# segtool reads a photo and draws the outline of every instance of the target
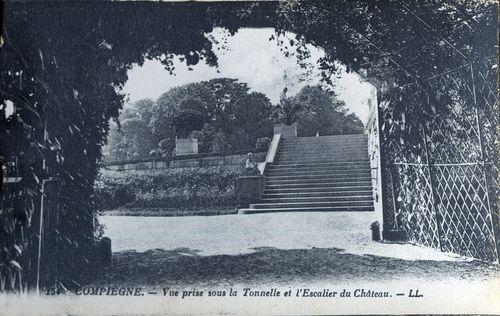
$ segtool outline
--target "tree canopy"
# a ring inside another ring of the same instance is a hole
[[[298,129],[298,136],[313,136],[317,134],[324,135],[354,134],[363,133],[364,129],[363,124],[355,114],[348,112],[345,102],[339,100],[334,96],[332,92],[324,90],[321,86],[306,86],[295,96],[291,100],[291,102],[302,106],[302,110],[297,117]]]
[[[120,116],[119,124],[112,124],[108,136],[107,143],[103,148],[103,154],[107,159],[118,160],[125,160],[131,158],[148,157],[152,149],[156,148],[158,142],[151,131],[149,124],[152,115],[151,111],[155,102],[148,99],[144,99],[136,102],[124,109]]]
[[[184,138],[189,136],[198,138],[202,152],[218,152],[230,150],[250,149],[254,147],[258,138],[272,136],[272,123],[282,120],[286,125],[297,121],[299,136],[329,135],[363,133],[363,123],[353,114],[348,113],[345,103],[335,98],[334,94],[319,86],[305,86],[296,96],[288,97],[284,92],[278,105],[273,105],[264,94],[250,91],[249,86],[234,79],[223,78],[189,84],[173,88],[165,93],[155,102],[148,100],[141,100],[125,108],[120,117],[121,127],[112,128],[108,138],[108,145],[105,147],[108,161],[144,158],[160,153],[164,156],[170,156],[175,145],[175,137]],[[294,120],[289,121],[282,119],[283,112]]]
[[[205,151],[213,151],[212,145],[214,141],[220,144],[215,147],[220,147],[216,151],[224,149],[240,149],[253,147],[257,138],[267,135],[270,131],[269,114],[271,104],[268,98],[262,93],[251,92],[247,84],[239,82],[235,79],[221,78],[208,81],[194,83],[174,88],[164,94],[158,99],[153,108],[153,115],[149,124],[156,138],[163,140],[163,150],[167,149],[171,150],[174,146],[175,132],[171,127],[174,119],[179,113],[190,110],[196,110],[202,119],[204,124],[190,130],[200,140],[200,150]],[[219,142],[224,139],[223,143]]]
[[[108,143],[106,147],[107,160],[113,161],[134,158],[147,158],[153,153],[169,156],[174,148],[176,137],[183,138],[190,136],[198,138],[200,142],[200,151],[205,152],[215,152],[232,149],[248,149],[254,147],[258,138],[272,135],[272,128],[270,119],[271,103],[263,93],[251,92],[247,84],[241,83],[234,79],[223,78],[188,84],[173,88],[161,95],[156,102],[149,100],[142,100],[135,103],[125,109],[120,116],[121,128],[112,128],[108,138]]]

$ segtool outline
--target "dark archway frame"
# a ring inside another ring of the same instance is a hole
[[[173,72],[171,58],[173,54],[185,55],[188,66],[202,59],[214,67],[217,62],[210,43],[203,35],[219,25],[235,33],[239,27],[275,27],[279,32],[290,31],[299,35],[296,43],[283,43],[283,50],[294,50],[301,56],[308,56],[303,44],[310,42],[325,49],[327,56],[321,63],[326,78],[335,71],[333,60],[339,60],[353,70],[363,72],[379,86],[380,132],[383,142],[382,158],[400,178],[398,187],[386,183],[395,183],[394,178],[386,179],[384,189],[395,195],[409,190],[407,178],[414,173],[394,169],[393,163],[413,163],[429,153],[429,147],[422,141],[433,136],[436,147],[451,139],[429,131],[429,123],[453,115],[446,106],[468,87],[473,87],[479,121],[489,117],[487,107],[477,104],[480,84],[474,84],[485,72],[479,70],[495,52],[496,28],[496,5],[472,6],[468,12],[466,3],[458,2],[457,7],[464,9],[460,19],[469,23],[478,15],[477,24],[455,29],[457,21],[449,19],[450,11],[432,15],[442,2],[433,0],[419,7],[416,2],[374,1],[340,1],[332,2],[311,1],[300,3],[151,3],[79,2],[5,3],[0,61],[1,100],[12,100],[16,106],[17,115],[1,122],[1,153],[7,160],[15,158],[18,163],[12,172],[21,179],[11,191],[2,191],[2,261],[10,272],[2,272],[10,290],[19,290],[24,282],[33,285],[35,279],[43,279],[50,284],[55,280],[74,287],[86,274],[84,266],[94,245],[95,225],[95,206],[92,199],[92,185],[98,169],[101,146],[105,140],[109,119],[117,116],[124,100],[115,90],[126,82],[126,73],[133,63],[142,63],[145,59],[166,55],[165,67]],[[33,268],[38,241],[36,228],[45,215],[36,214],[48,195],[44,190],[44,179],[52,184],[51,195],[58,197],[57,208],[57,233],[47,225],[45,236],[55,243],[59,254],[64,253],[54,271],[46,271],[47,278],[39,277]],[[480,161],[487,166],[496,161],[496,156],[489,148],[497,140],[479,127]],[[386,205],[386,218],[416,214],[415,210],[403,212],[404,206],[416,201],[409,201],[398,205]],[[421,239],[407,235],[412,229],[422,231],[423,223],[410,223],[404,239],[437,247],[424,232]],[[431,174],[422,199],[437,194]],[[496,187],[485,177],[487,189],[482,195],[496,193]],[[436,213],[440,202],[431,197],[435,204],[423,207]],[[495,223],[498,212],[494,204],[489,210]],[[461,73],[461,82],[454,83],[450,75]],[[437,232],[437,224],[433,240],[443,240],[442,232]],[[497,261],[490,251],[483,259]],[[395,226],[383,219],[386,230]],[[484,83],[495,86],[496,82],[485,79]],[[488,98],[490,89],[483,89]]]

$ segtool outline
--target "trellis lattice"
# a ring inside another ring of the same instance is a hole
[[[397,217],[396,200],[394,184],[393,176],[390,167],[382,173],[383,181],[386,185],[386,189],[383,194],[384,199],[383,209],[382,207],[383,215],[383,229],[385,232],[390,231],[398,231],[399,227]]]
[[[491,246],[495,244],[492,220],[486,186],[482,177],[482,168],[477,164],[469,165],[443,165],[433,166],[436,186],[436,198],[438,206],[438,213],[441,235],[441,242],[443,250],[459,253],[472,257],[493,261],[496,259],[495,248]]]
[[[498,151],[499,145],[497,135],[499,105],[497,77],[498,69],[495,59],[487,59],[479,63],[465,65],[455,71],[430,79],[427,83],[434,91],[438,106],[444,106],[445,110],[422,126],[418,142],[424,144],[424,150],[418,161],[410,159],[406,147],[397,145],[386,149],[392,152],[391,160],[387,164],[392,175],[390,184],[386,176],[384,192],[385,206],[392,206],[383,212],[388,221],[383,227],[398,227],[404,239],[411,242],[491,262],[498,261],[498,237],[499,233],[497,196],[499,192],[498,179]],[[415,97],[416,102],[424,102],[425,98]]]
[[[428,167],[420,164],[397,164],[394,166],[395,174],[393,184],[395,188],[396,202],[395,216],[399,227],[405,239],[412,242],[435,248],[440,248],[438,229],[433,202],[433,194],[430,180]]]
[[[447,116],[439,115],[435,116],[427,131],[428,141],[428,151],[433,154],[429,158],[432,163],[468,163],[480,161],[481,155],[480,134],[476,113],[476,103],[474,97],[475,93],[473,87],[472,76],[468,67],[464,67],[456,71],[433,79],[428,82],[435,90],[436,96],[443,92],[446,93],[448,98],[442,106],[446,107],[447,112]]]

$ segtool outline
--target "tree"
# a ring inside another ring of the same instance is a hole
[[[272,136],[272,123],[270,119],[271,110],[272,106],[269,99],[263,93],[252,92],[235,103],[233,111],[234,113],[234,119],[231,121],[233,133],[228,135],[230,144],[235,148],[251,148],[255,146],[257,138],[266,137]]]
[[[304,108],[303,104],[297,102],[293,102],[291,98],[287,97],[286,93],[289,90],[285,87],[282,92],[280,96],[280,101],[273,109],[272,115],[273,119],[278,121],[283,124],[290,125],[296,122],[300,114]]]
[[[273,119],[285,124],[290,125],[297,122],[298,136],[313,136],[317,134],[324,135],[351,134],[362,133],[364,128],[362,122],[353,114],[348,114],[346,106],[344,102],[336,99],[333,93],[324,89],[320,86],[305,86],[297,95],[290,97],[286,97],[286,88],[284,89],[279,102],[273,109]]]
[[[128,150],[127,146],[124,141],[124,137],[123,133],[118,125],[114,122],[110,123],[110,128],[107,139],[107,142],[105,146],[103,146],[102,152],[103,156],[103,160],[107,162],[118,161],[122,161],[127,159],[127,154]]]
[[[255,92],[250,93],[248,84],[239,82],[235,79],[222,78],[203,82],[193,83],[171,89],[160,97],[155,104],[150,124],[151,131],[157,138],[163,140],[163,145],[169,153],[175,144],[175,136],[179,136],[176,130],[179,114],[186,112],[197,113],[196,124],[188,130],[182,130],[184,137],[190,132],[200,141],[200,151],[218,151],[237,148],[247,148],[253,146],[257,138],[271,133],[271,126],[269,120],[271,104],[269,100],[265,95]],[[217,148],[212,148],[215,140]]]
[[[203,118],[202,114],[196,111],[188,110],[184,110],[178,114],[173,118],[172,123],[172,127],[176,137],[185,138],[189,137],[192,132],[197,130],[201,130],[203,127]]]
[[[151,151],[157,147],[158,143],[150,129],[149,124],[152,114],[152,109],[154,104],[153,100],[145,99],[136,102],[129,107],[124,109],[119,118],[119,124],[113,124],[110,130],[107,143],[103,151],[106,154],[105,159],[108,161],[115,161],[133,158],[145,158],[149,157]]]
[[[333,93],[325,90],[319,86],[306,86],[295,96],[289,100],[291,103],[301,105],[302,109],[297,116],[298,132],[298,136],[313,136],[317,133],[324,135],[352,134],[363,133],[364,127],[361,121],[353,114],[348,114],[345,102],[339,100],[335,98]]]

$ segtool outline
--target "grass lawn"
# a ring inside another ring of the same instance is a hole
[[[153,207],[123,207],[111,210],[105,210],[103,215],[114,216],[163,216],[167,217],[182,216],[207,216],[222,215],[237,214],[237,208],[233,206],[228,206],[226,207],[198,207],[175,208]]]
[[[458,282],[463,286],[472,282],[489,282],[500,279],[500,268],[496,265],[476,261],[472,261],[442,253],[434,249],[409,244],[376,242],[371,240],[370,223],[376,219],[374,212],[320,212],[316,213],[293,213],[221,216],[157,217],[103,216],[100,220],[106,227],[105,235],[111,237],[113,250],[113,266],[105,271],[94,283],[101,285],[138,286],[146,288],[157,288],[163,285],[185,288],[213,288],[235,286],[267,287],[276,285],[286,287],[335,285],[341,283],[358,284],[400,281],[415,285],[432,280],[439,283]]]

